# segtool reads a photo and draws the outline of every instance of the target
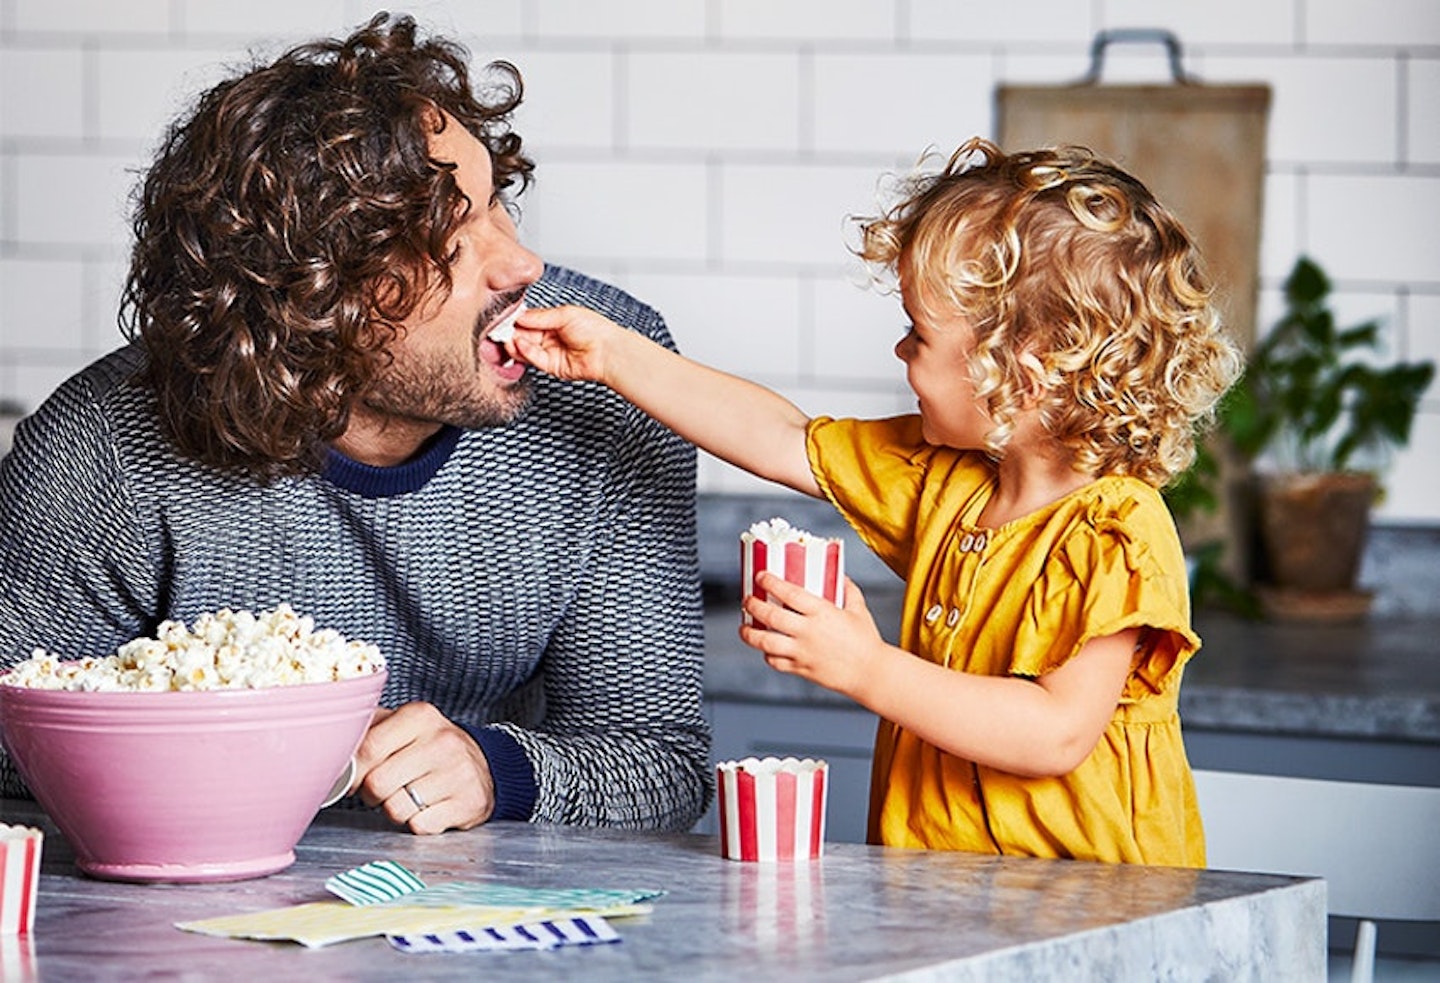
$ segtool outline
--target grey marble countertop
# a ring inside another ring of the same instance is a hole
[[[1194,621],[1204,646],[1189,665],[1181,691],[1180,710],[1187,726],[1347,738],[1366,738],[1440,745],[1440,617],[1372,617],[1367,622],[1329,625],[1249,621],[1204,611]]]
[[[302,839],[294,866],[266,878],[222,884],[140,885],[92,881],[77,872],[65,843],[30,803],[4,802],[0,814],[6,822],[41,824],[47,831],[34,934],[4,942],[5,977],[50,981],[98,979],[437,980],[638,979],[941,980],[1314,980],[1325,973],[1325,895],[1323,882],[1310,878],[897,850],[830,843],[822,860],[808,864],[744,864],[720,859],[716,838],[692,834],[654,834],[505,823],[425,838],[398,832],[365,813],[323,813]],[[648,916],[614,921],[621,943],[533,952],[407,955],[372,937],[309,950],[292,943],[239,941],[179,931],[174,922],[329,900],[322,882],[336,872],[377,859],[395,859],[431,883],[480,881],[524,887],[657,888],[666,891]]]
[[[1373,617],[1365,623],[1336,625],[1255,622],[1204,611],[1194,621],[1204,646],[1188,666],[1181,691],[1180,710],[1186,728],[1440,744],[1440,617]],[[738,640],[738,602],[727,598],[709,602],[706,614],[707,656],[705,684],[709,699],[853,706],[847,699],[798,678],[770,670],[758,654]],[[901,602],[898,590],[868,589],[866,600],[883,633],[894,640]]]

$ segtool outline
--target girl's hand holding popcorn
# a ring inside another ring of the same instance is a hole
[[[528,309],[516,320],[514,336],[508,343],[509,353],[539,370],[563,380],[606,382],[608,365],[616,347],[622,345],[630,333],[599,313],[581,306],[567,305],[562,307]]]
[[[843,608],[768,570],[757,575],[757,585],[769,598],[763,600],[757,595],[746,596],[741,604],[756,624],[740,626],[741,640],[763,653],[768,664],[778,671],[794,674],[862,702],[860,695],[866,682],[875,678],[879,663],[885,660],[892,648],[884,641],[857,585],[846,577]]]

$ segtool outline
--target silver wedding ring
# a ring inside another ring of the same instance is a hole
[[[414,804],[419,810],[423,810],[427,808],[427,804],[413,788],[407,783],[402,786],[404,790]]]

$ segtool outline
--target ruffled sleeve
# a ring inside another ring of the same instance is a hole
[[[1149,629],[1142,638],[1139,662],[1127,681],[1124,697],[1133,700],[1164,691],[1178,682],[1178,671],[1198,648],[1199,640],[1190,628],[1188,591],[1183,557],[1173,522],[1157,496],[1126,496],[1110,501],[1100,496],[1081,509],[1053,545],[1050,555],[1028,596],[1017,634],[1012,673],[1030,676],[1040,676],[1069,661],[1089,640],[1138,626]]]
[[[926,460],[933,449],[923,442],[918,415],[879,420],[815,418],[808,427],[808,450],[812,472],[825,495],[870,547],[889,567],[903,577],[908,570],[914,543],[915,518],[925,475]]]

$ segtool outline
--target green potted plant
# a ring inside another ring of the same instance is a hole
[[[1221,608],[1250,619],[1262,616],[1258,598],[1246,585],[1227,542],[1227,531],[1233,521],[1221,514],[1226,476],[1212,436],[1197,441],[1195,459],[1190,468],[1162,490],[1162,494],[1179,527],[1187,561],[1192,605],[1197,608],[1206,607]]]
[[[1369,595],[1356,586],[1371,511],[1380,491],[1377,475],[1388,463],[1390,452],[1407,444],[1420,399],[1435,375],[1431,362],[1377,363],[1379,324],[1373,320],[1350,327],[1338,327],[1327,302],[1332,284],[1314,260],[1301,256],[1285,283],[1286,312],[1251,355],[1246,373],[1221,406],[1221,426],[1237,451],[1256,466],[1258,538],[1257,581],[1269,612],[1278,616],[1347,617],[1368,611]]]

